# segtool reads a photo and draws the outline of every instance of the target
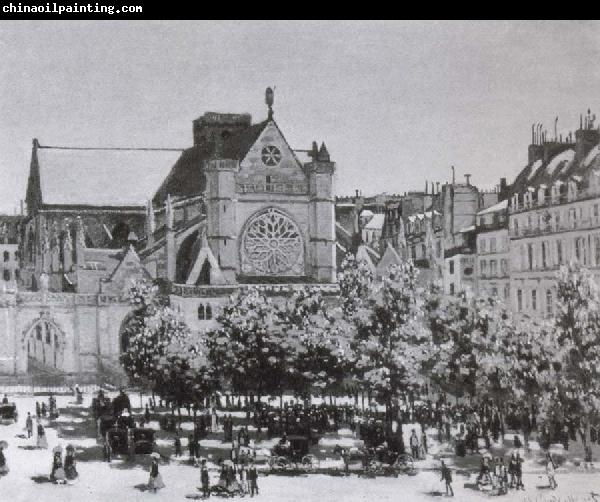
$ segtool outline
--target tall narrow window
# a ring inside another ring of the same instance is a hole
[[[544,269],[547,268],[548,263],[547,262],[547,249],[548,243],[545,241],[543,241],[542,244],[542,250],[541,248],[542,254],[542,266]]]
[[[563,264],[563,253],[562,242],[561,240],[557,240],[556,242],[557,258],[557,262],[559,265]]]
[[[548,317],[552,317],[553,313],[553,296],[552,289],[551,291],[550,289],[546,291],[546,313]]]
[[[537,310],[537,289],[536,291],[535,289],[531,291],[531,302],[532,310]]]
[[[517,291],[517,308],[518,312],[521,312],[523,307],[522,300],[522,291],[523,290],[519,289]]]
[[[527,243],[527,260],[528,268],[529,270],[533,270],[534,263],[533,262],[533,244],[529,243],[528,245]]]
[[[208,304],[205,309],[206,315],[206,319],[208,320],[212,319],[212,308],[210,304]]]
[[[200,304],[197,311],[199,321],[200,320],[205,320],[206,317],[205,308],[203,304]]]

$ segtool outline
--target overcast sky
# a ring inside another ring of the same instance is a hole
[[[6,22],[0,23],[0,152],[0,211],[12,212],[24,196],[33,137],[47,145],[122,147],[187,147],[191,145],[191,121],[206,111],[251,112],[254,122],[265,119],[264,88],[275,85],[275,118],[292,147],[306,150],[313,140],[324,141],[337,165],[337,192],[342,195],[360,187],[365,194],[423,189],[426,180],[443,181],[450,179],[452,163],[460,176],[470,172],[474,183],[491,189],[502,175],[511,180],[525,163],[532,122],[544,122],[550,133],[556,115],[560,132],[577,128],[580,114],[588,109],[600,112],[600,22],[452,22],[208,22],[204,21],[128,22]]]

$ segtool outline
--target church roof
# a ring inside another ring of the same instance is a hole
[[[162,205],[168,194],[174,197],[188,197],[197,195],[205,190],[206,181],[203,172],[203,166],[205,161],[216,155],[214,143],[202,142],[184,151],[176,161],[167,176],[154,195],[153,202],[157,205]],[[217,157],[227,159],[242,160],[251,147],[256,141],[268,123],[267,120],[235,132],[223,139]]]
[[[144,206],[164,178],[182,150],[150,149],[112,149],[56,147],[38,146],[36,153],[42,204],[51,205],[119,206]]]

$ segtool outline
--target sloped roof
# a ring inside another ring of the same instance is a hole
[[[373,216],[365,226],[364,228],[366,229],[373,230],[378,230],[382,229],[385,221],[385,214],[380,213],[378,214],[374,214]]]
[[[74,148],[37,146],[37,155],[42,203],[52,205],[121,206],[144,206],[164,178],[182,150]]]
[[[561,150],[547,158],[545,162],[538,160],[525,166],[516,178],[511,187],[511,195],[517,193],[523,193],[530,188],[534,191],[543,185],[549,187],[558,182],[565,182],[576,175],[581,177],[590,169],[594,169],[600,166],[600,144],[595,145],[583,159],[577,159],[574,145],[570,144],[563,144]]]
[[[173,197],[188,197],[200,194],[205,190],[206,182],[203,170],[205,161],[216,155],[216,145],[212,142],[202,142],[184,151],[174,164],[166,177],[154,195],[153,202],[161,206],[169,193]],[[268,123],[268,121],[264,121],[233,133],[227,137],[223,138],[218,155],[220,158],[241,160],[256,141]]]
[[[477,216],[485,215],[487,214],[499,212],[508,208],[508,199],[506,199],[502,201],[485,209],[477,213]]]

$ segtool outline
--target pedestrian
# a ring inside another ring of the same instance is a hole
[[[204,498],[210,498],[210,485],[209,474],[206,459],[202,459],[201,464],[201,468],[200,473],[202,493]]]
[[[4,449],[9,445],[4,441],[0,441],[0,476],[6,475],[9,471],[8,464],[4,453]]]
[[[520,487],[523,490],[525,490],[522,478],[522,460],[518,451],[516,454],[516,475],[517,485],[516,484],[517,491]]]
[[[38,419],[37,426],[37,448],[46,449],[48,448],[47,438],[46,437],[44,428],[40,421]]]
[[[32,437],[33,433],[33,420],[30,412],[27,413],[26,422],[26,427],[27,435],[28,439]]]
[[[418,460],[419,458],[419,440],[416,434],[416,433],[415,429],[412,429],[410,439],[409,441],[413,458],[415,459],[413,460]]]
[[[190,456],[190,462],[193,462],[195,457],[196,457],[196,446],[194,442],[195,440],[193,433],[188,436],[188,452]]]
[[[500,458],[500,469],[499,467],[500,475],[500,479],[501,483],[500,484],[501,488],[500,493],[505,495],[508,491],[508,473],[507,468],[504,462],[504,458]]]
[[[555,474],[556,466],[549,451],[546,455],[546,473],[548,477],[550,487],[552,490],[556,489],[558,485],[555,478]]]
[[[248,486],[247,475],[247,471],[246,467],[244,463],[243,462],[240,466],[239,471],[240,484],[243,494],[245,494],[249,493]]]
[[[442,459],[441,464],[441,474],[442,476],[441,481],[445,481],[445,486],[446,496],[454,496],[452,485],[452,474],[450,469]]]
[[[258,496],[259,492],[257,481],[258,476],[256,468],[253,460],[250,460],[250,463],[247,474],[247,479],[250,486],[250,492],[252,498],[256,492]]]
[[[53,462],[50,477],[51,481],[56,484],[65,484],[66,480],[65,471],[63,467],[62,456],[62,449],[59,445],[53,449]]]
[[[178,457],[182,455],[182,449],[181,440],[179,436],[179,434],[176,430],[174,441],[174,445],[175,455],[176,456]]]
[[[104,461],[110,463],[112,459],[112,450],[109,439],[108,438],[108,434],[107,432],[103,445],[103,451]]]
[[[41,414],[44,418],[46,416],[47,412],[47,408],[45,402],[42,402],[41,407]]]
[[[513,489],[516,485],[517,475],[517,465],[516,456],[514,452],[512,452],[508,467],[508,473],[510,476],[510,482],[509,487]]]
[[[2,404],[7,404],[9,403],[8,399],[7,394],[4,394],[2,401]]]
[[[421,437],[421,446],[424,453],[423,456],[424,458],[427,453],[428,453],[428,449],[427,438],[426,432],[424,427],[423,426]]]
[[[148,403],[146,403],[145,408],[145,415],[144,413],[145,421],[148,422],[149,422],[151,418],[151,416],[149,408]]]
[[[165,487],[165,485],[159,472],[158,464],[158,460],[160,456],[156,451],[151,454],[152,459],[150,467],[150,473],[147,488],[155,493],[156,491]]]
[[[76,468],[75,455],[75,451],[73,445],[68,445],[66,448],[66,453],[64,463],[64,467],[65,475],[67,480],[73,480],[78,477],[78,473]]]

